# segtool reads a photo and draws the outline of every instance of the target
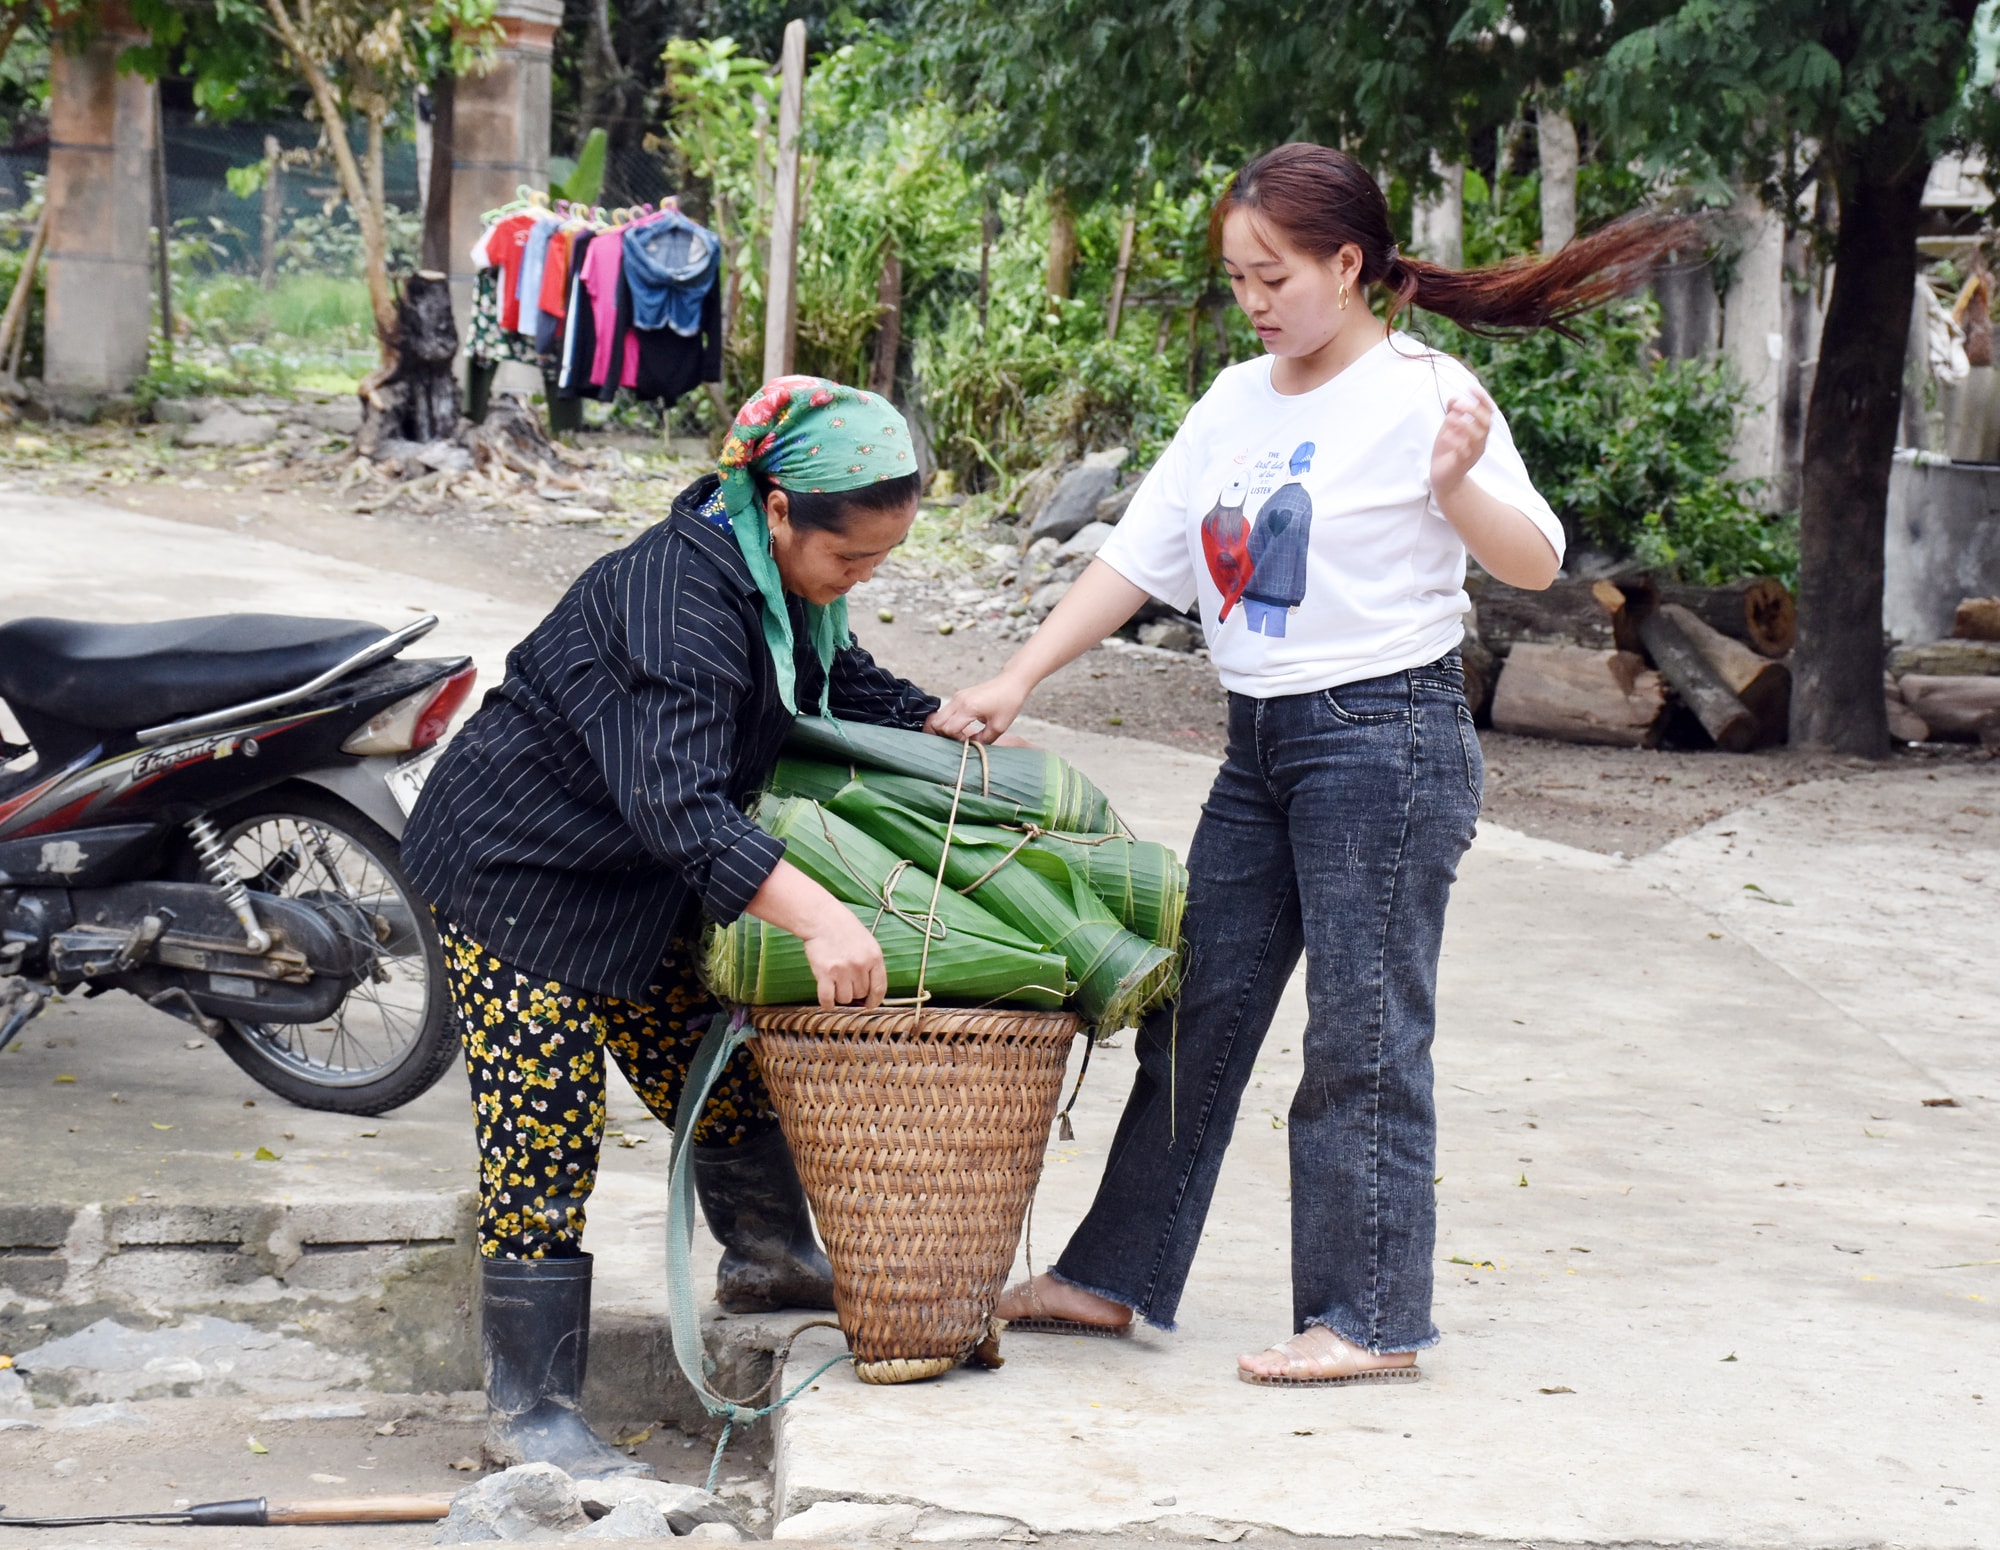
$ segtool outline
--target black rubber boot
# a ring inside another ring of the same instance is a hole
[[[724,1247],[717,1278],[717,1300],[731,1313],[767,1312],[780,1308],[833,1309],[831,1267],[814,1234],[811,1212],[783,1133],[775,1130],[734,1146],[696,1147],[693,1152],[697,1196],[710,1231]]]
[[[653,1468],[614,1449],[597,1436],[582,1417],[580,1405],[586,1370],[593,1260],[587,1254],[568,1259],[520,1260],[481,1259],[482,1360],[489,1415],[484,1451],[499,1465],[549,1462],[574,1478],[594,1479],[618,1475],[652,1476]]]

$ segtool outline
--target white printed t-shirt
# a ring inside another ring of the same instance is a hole
[[[1127,579],[1178,609],[1199,601],[1210,655],[1226,689],[1259,698],[1316,691],[1428,664],[1451,650],[1464,636],[1466,548],[1430,494],[1429,471],[1433,445],[1451,399],[1477,382],[1465,365],[1397,332],[1310,393],[1283,395],[1271,387],[1272,356],[1224,369],[1187,418],[1097,556]],[[1485,492],[1528,515],[1561,556],[1565,542],[1560,524],[1529,478],[1502,415],[1495,413],[1485,452],[1468,474]]]

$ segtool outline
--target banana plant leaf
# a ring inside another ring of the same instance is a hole
[[[1018,951],[1041,952],[1041,946],[949,887],[938,888],[934,868],[925,870],[888,850],[872,837],[812,799],[765,796],[758,807],[757,824],[786,843],[786,859],[847,904],[873,915],[898,915],[907,925],[918,926],[927,919],[933,921],[933,963],[943,944],[967,938],[996,942]]]
[[[1023,816],[1046,828],[1086,834],[1116,833],[1121,827],[1102,791],[1065,761],[1046,750],[961,744],[929,734],[828,718],[797,717],[785,747],[792,756],[843,765],[857,765],[927,781],[950,790],[962,783],[965,792],[1019,803]]]
[[[774,795],[807,797],[825,803],[852,781],[857,780],[915,812],[944,821],[951,816],[953,790],[929,781],[862,767],[788,757],[779,759],[768,786]],[[967,791],[960,794],[958,814],[961,821],[995,824],[1030,822],[1033,818],[1020,803]]]
[[[1061,955],[1024,950],[964,935],[930,942],[926,963],[924,934],[895,916],[847,905],[871,929],[882,947],[891,998],[906,998],[916,994],[920,973],[930,1000],[978,1006],[1002,1004],[1044,1010],[1060,1009],[1067,1001],[1071,987]],[[710,934],[703,969],[711,990],[723,1000],[750,1005],[812,1004],[817,998],[816,982],[800,938],[747,914]]]
[[[1090,836],[1048,832],[1033,837],[1021,857],[1033,865],[1045,858],[1055,860],[1083,879],[1128,929],[1162,947],[1175,948],[1179,945],[1188,889],[1188,874],[1170,847],[1125,836]]]
[[[1170,995],[1176,982],[1177,953],[1128,931],[1082,879],[1064,867],[1065,882],[1054,881],[1035,868],[1018,864],[1023,836],[974,828],[969,839],[955,829],[947,856],[944,824],[904,808],[859,781],[850,783],[826,805],[896,853],[933,872],[943,860],[946,882],[1025,935],[1064,957],[1075,984],[1076,1009],[1103,1032],[1131,1025]]]

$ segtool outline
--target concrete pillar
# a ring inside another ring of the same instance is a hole
[[[156,87],[141,76],[117,70],[117,56],[145,36],[121,2],[104,4],[84,46],[72,50],[59,37],[51,53],[50,140],[47,198],[50,215],[46,283],[45,382],[52,388],[85,394],[123,392],[145,370],[148,361],[153,273],[149,252],[153,191],[152,162],[156,121]]]
[[[469,254],[480,230],[480,215],[513,199],[518,185],[546,188],[551,142],[551,75],[553,39],[563,17],[562,0],[500,0],[496,14],[503,36],[485,75],[465,75],[456,82],[453,132],[450,267],[455,316],[463,339],[469,318],[475,272]]]

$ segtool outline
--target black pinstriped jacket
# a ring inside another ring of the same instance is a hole
[[[411,880],[448,922],[515,968],[592,991],[642,1001],[671,935],[695,906],[725,924],[739,915],[783,854],[783,845],[746,818],[742,805],[770,774],[790,722],[760,625],[758,595],[732,534],[697,515],[716,485],[712,474],[682,494],[668,519],[584,572],[548,617],[508,656],[506,677],[454,738],[425,785],[402,841],[402,862]],[[845,719],[917,728],[940,703],[851,645],[832,662],[831,707]],[[819,706],[823,673],[809,650],[801,651],[795,701],[803,710]]]

